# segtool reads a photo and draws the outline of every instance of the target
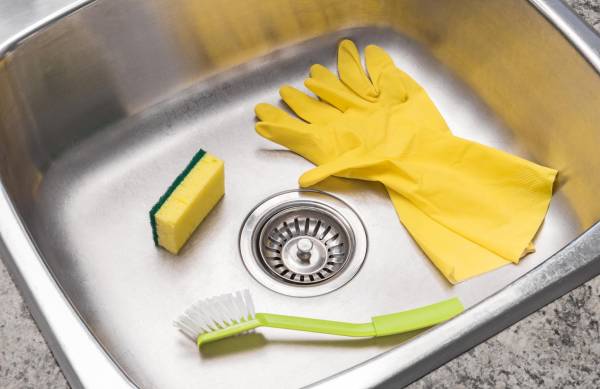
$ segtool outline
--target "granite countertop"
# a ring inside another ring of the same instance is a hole
[[[482,388],[525,387],[600,388],[600,382],[600,276],[590,281],[445,365],[411,385],[410,389],[425,388]],[[2,262],[0,263],[0,389],[49,388],[65,388],[69,387]],[[600,32],[600,0],[566,0],[578,14]]]

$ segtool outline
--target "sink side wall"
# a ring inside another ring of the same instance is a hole
[[[595,150],[600,138],[600,77],[557,30],[526,1],[484,2],[465,0],[460,2],[412,1],[276,1],[217,2],[182,0],[175,3],[163,0],[118,2],[99,0],[28,38],[3,60],[0,70],[0,156],[0,171],[3,183],[24,215],[48,166],[67,149],[110,124],[136,113],[211,75],[261,56],[294,55],[290,50],[277,51],[282,47],[346,27],[362,25],[389,25],[421,43],[471,87],[512,130],[515,141],[538,161],[561,171],[559,185],[579,219],[583,229],[600,217],[600,206],[594,196],[600,188],[600,179],[593,175],[595,167],[600,165],[600,155]]]
[[[0,66],[0,178],[21,211],[28,207],[49,164],[69,148],[111,124],[140,112],[205,78],[285,46],[349,26],[375,24],[386,19],[388,3],[376,0],[281,1],[277,0],[211,1],[180,0],[176,2],[163,0],[137,0],[122,2],[98,0],[20,42],[13,51],[6,54]]]

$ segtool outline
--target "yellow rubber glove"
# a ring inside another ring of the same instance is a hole
[[[311,98],[290,87],[281,88],[282,98],[306,123],[296,119],[272,106],[261,104],[256,108],[257,115],[262,121],[256,125],[259,134],[291,149],[320,166],[302,175],[300,186],[310,186],[331,175],[381,182],[386,186],[400,219],[419,245],[450,282],[457,282],[504,265],[509,261],[517,263],[524,252],[532,247],[530,243],[545,215],[551,195],[555,171],[488,147],[453,136],[439,113],[423,89],[407,75],[393,65],[391,58],[377,46],[367,46],[366,59],[370,80],[365,74],[356,48],[351,41],[343,41],[339,48],[338,65],[341,81],[321,65],[311,67],[311,77],[304,84],[323,101]]]

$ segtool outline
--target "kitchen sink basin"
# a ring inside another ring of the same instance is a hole
[[[407,384],[589,279],[600,273],[600,202],[596,201],[600,188],[600,111],[599,38],[559,1],[487,1],[360,0],[288,1],[139,0],[123,2],[99,0],[78,2],[0,45],[0,229],[3,257],[72,386],[93,388],[292,387],[336,387],[399,386]],[[383,188],[377,184],[332,178],[313,188],[333,195],[357,217],[355,224],[364,226],[364,259],[344,282],[318,293],[285,293],[285,288],[270,288],[257,281],[242,262],[239,232],[248,214],[270,196],[297,188],[297,179],[312,164],[255,134],[253,107],[260,102],[279,104],[278,87],[287,82],[300,88],[311,64],[320,63],[334,69],[337,42],[348,37],[362,47],[373,42],[385,48],[402,68],[424,86],[456,135],[505,150],[561,171],[548,215],[535,241],[537,251],[520,262],[455,285],[448,284],[401,226]],[[249,288],[260,311],[358,322],[458,295],[468,310],[451,321],[424,332],[361,340],[267,329],[205,346],[202,351],[174,328],[171,322],[195,300]],[[147,211],[200,147],[220,157],[226,163],[226,194],[177,257],[154,246]]]

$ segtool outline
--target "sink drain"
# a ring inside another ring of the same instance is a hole
[[[244,263],[251,274],[265,286],[277,292],[293,296],[313,296],[323,294],[339,288],[350,280],[359,270],[366,256],[367,238],[365,229],[359,217],[348,205],[339,199],[323,192],[311,190],[297,190],[280,193],[269,198],[255,208],[246,218],[240,234],[240,249]]]
[[[279,278],[291,283],[298,283],[307,285],[319,283],[337,275],[347,262],[353,245],[352,234],[340,217],[320,204],[299,204],[283,210],[267,220],[262,227],[259,236],[259,246],[260,256],[266,268]]]

